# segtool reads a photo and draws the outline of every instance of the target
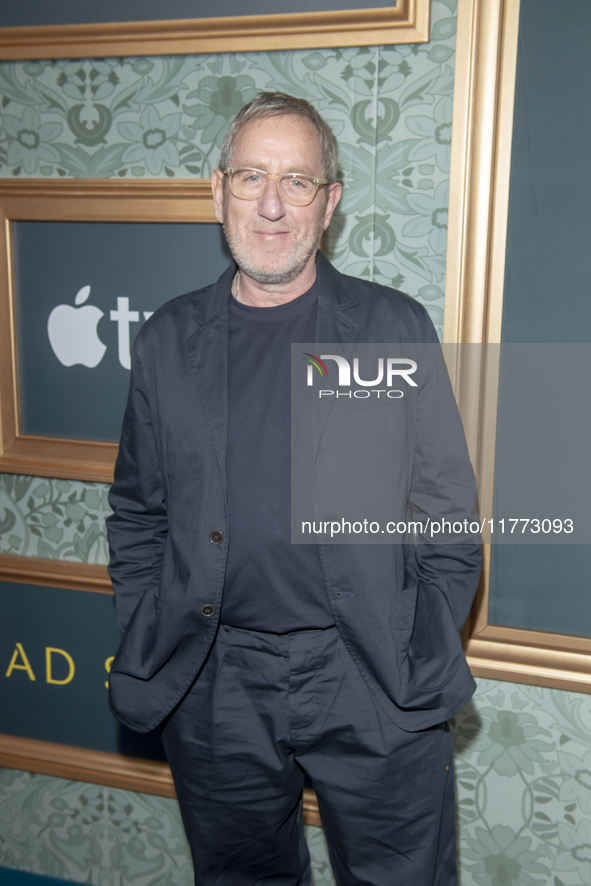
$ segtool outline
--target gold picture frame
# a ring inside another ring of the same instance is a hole
[[[116,443],[27,435],[21,434],[16,319],[14,297],[11,234],[11,222],[17,221],[170,222],[216,222],[209,180],[139,181],[88,180],[44,181],[35,180],[13,181],[0,180],[0,472],[105,482],[112,482],[114,466],[118,447]]]
[[[286,50],[428,42],[430,30],[430,0],[400,0],[390,7],[326,12],[312,12],[194,19],[73,25],[12,27],[0,29],[0,60],[12,60],[107,57]]]
[[[514,102],[520,5],[519,0],[459,0],[456,72],[454,104],[444,341],[451,343],[499,343],[501,335]],[[511,628],[488,624],[490,568],[490,545],[484,545],[484,570],[475,605],[464,631],[465,651],[474,676],[591,693],[591,638]],[[492,513],[498,382],[498,348],[452,349],[451,373],[476,474],[483,513]]]

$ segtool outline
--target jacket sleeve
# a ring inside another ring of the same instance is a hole
[[[158,586],[164,549],[168,530],[168,519],[153,403],[150,396],[149,376],[145,366],[146,336],[140,333],[133,349],[129,395],[124,417],[119,452],[115,469],[115,479],[108,498],[114,513],[106,520],[110,550],[110,563],[108,570],[114,587],[118,624],[124,632],[137,604],[147,590]]]
[[[411,519],[420,521],[425,529],[414,550],[410,565],[417,581],[441,586],[448,598],[459,630],[466,622],[477,588],[482,566],[482,553],[479,531],[472,532],[469,527],[477,528],[478,521],[476,484],[461,420],[438,338],[429,318],[425,312],[423,341],[427,343],[419,352],[425,368],[425,377],[417,401],[417,434],[410,495]],[[454,525],[463,527],[460,533],[450,530]]]

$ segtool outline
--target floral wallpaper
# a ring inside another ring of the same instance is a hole
[[[108,563],[108,550],[105,521],[110,511],[107,499],[109,487],[104,484],[6,474],[0,474],[0,553],[90,563]]]
[[[328,120],[340,142],[344,198],[323,243],[339,270],[400,288],[424,302],[440,330],[442,324],[448,201],[457,0],[433,0],[432,40],[427,44],[278,52],[161,57],[14,62],[0,63],[0,178],[208,178],[219,160],[219,150],[228,125],[240,107],[261,90],[281,90],[309,99]]]
[[[455,753],[462,886],[543,886],[577,886],[591,882],[591,695],[485,680],[479,680],[475,697],[452,724]]]

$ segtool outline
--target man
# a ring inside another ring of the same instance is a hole
[[[454,798],[450,737],[445,721],[467,703],[474,685],[461,649],[459,630],[469,611],[481,567],[477,545],[290,544],[290,346],[292,342],[437,342],[424,307],[399,292],[338,274],[317,249],[342,194],[337,175],[337,143],[329,127],[308,103],[280,93],[262,93],[243,109],[230,127],[212,183],[216,216],[223,226],[236,263],[214,285],[166,303],[143,327],[134,346],[130,394],[111,499],[114,514],[109,520],[112,577],[123,638],[110,675],[110,697],[113,713],[130,728],[147,732],[160,724],[192,852],[197,886],[309,885],[309,859],[302,831],[301,792],[305,773],[315,788],[337,884],[449,886],[455,882]],[[453,460],[468,461],[456,411],[449,418],[454,444],[427,458],[420,432],[412,449],[395,455],[410,479],[412,464],[426,461],[436,491],[452,484],[445,472]]]

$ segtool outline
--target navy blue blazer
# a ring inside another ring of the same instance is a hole
[[[155,728],[180,701],[201,669],[216,634],[222,598],[229,534],[226,479],[228,342],[228,296],[235,268],[230,267],[215,284],[165,303],[143,326],[133,348],[130,390],[110,501],[114,513],[107,521],[111,552],[110,573],[115,591],[118,620],[124,634],[110,672],[109,695],[112,712],[125,725],[141,733]],[[481,571],[481,550],[479,544],[318,545],[329,599],[337,629],[369,688],[391,719],[407,732],[421,730],[450,718],[466,704],[475,689],[458,634],[469,612]],[[425,308],[408,296],[386,287],[342,275],[319,253],[317,258],[318,300],[317,342],[438,342]],[[446,431],[435,440],[422,439],[419,417],[408,431],[406,446],[396,454],[398,469],[408,477],[409,490],[422,460],[431,490],[450,501],[450,514],[461,509],[466,516],[474,511],[476,492],[459,417],[454,401],[446,410]],[[469,479],[458,491],[449,478],[458,464]],[[223,544],[212,544],[208,535],[218,529],[224,534]],[[460,506],[451,500],[459,494]]]

